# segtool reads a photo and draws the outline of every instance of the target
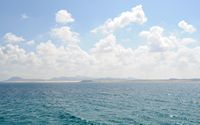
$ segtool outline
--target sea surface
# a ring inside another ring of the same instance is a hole
[[[200,83],[112,83],[108,84],[98,83],[68,83],[64,84],[58,83],[0,83],[0,125],[200,125]]]

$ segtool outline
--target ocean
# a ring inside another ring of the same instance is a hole
[[[0,83],[0,125],[200,125],[200,83],[110,83],[108,84],[102,83],[28,83]]]

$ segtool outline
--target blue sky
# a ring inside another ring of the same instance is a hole
[[[1,0],[0,9],[0,14],[1,18],[0,25],[0,58],[2,62],[0,62],[1,79],[16,75],[21,72],[20,76],[35,78],[71,75],[84,75],[98,77],[120,77],[118,76],[126,77],[149,78],[162,78],[177,77],[181,78],[190,77],[197,77],[200,73],[196,71],[199,67],[199,32],[200,26],[199,21],[200,17],[199,8],[200,2],[197,0],[184,1],[180,0],[169,0],[165,1],[157,0],[104,0],[98,1],[86,0],[82,1],[68,0],[36,0],[32,1],[22,0]],[[69,19],[63,23],[56,20],[56,16],[60,11],[64,11],[64,18]],[[37,70],[41,70],[41,74],[35,75]],[[150,69],[155,66],[159,67],[156,69]],[[88,71],[82,67],[92,69]],[[54,67],[50,72],[49,67]],[[120,73],[117,73],[116,68],[118,69]],[[98,71],[103,68],[105,71]],[[149,70],[154,70],[150,74]],[[50,74],[45,74],[47,70]],[[27,71],[24,69],[31,68]],[[161,71],[166,73],[161,74]]]
[[[148,18],[148,22],[144,26],[146,29],[154,25],[159,25],[163,26],[168,30],[177,29],[177,23],[181,20],[185,19],[197,27],[200,27],[199,23],[200,15],[198,12],[200,2],[197,0],[188,1],[176,0],[169,0],[165,1],[155,0],[147,1],[149,0],[117,0],[104,0],[98,1],[86,0],[82,1],[66,0],[50,0],[41,0],[43,1],[36,0],[32,1],[22,0],[19,1],[15,0],[2,0],[0,5],[1,19],[0,28],[1,26],[0,35],[3,36],[7,32],[13,32],[21,35],[27,37],[25,38],[34,39],[41,35],[46,33],[51,28],[55,26],[54,16],[57,11],[61,9],[66,9],[72,14],[76,21],[72,25],[73,30],[77,31],[81,34],[81,38],[88,44],[81,45],[87,49],[91,47],[96,39],[92,37],[89,33],[91,29],[101,24],[106,20],[110,18],[114,17],[118,15],[122,12],[128,10],[134,6],[142,4],[144,11]],[[22,14],[28,15],[31,19],[25,20],[19,19]],[[138,31],[141,30],[140,27],[135,27],[134,31]],[[126,44],[131,44],[130,42]],[[197,34],[193,34],[197,36]]]

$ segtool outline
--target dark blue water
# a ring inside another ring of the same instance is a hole
[[[47,124],[56,125],[60,125],[64,124],[69,125],[86,125],[107,124],[111,125],[115,124],[124,125],[130,124],[137,125],[143,124],[148,125],[196,125],[200,124],[200,84],[178,83],[159,84],[153,83],[132,83],[103,84],[93,83],[82,83],[60,84],[57,83],[53,84],[35,84],[31,83],[23,84],[13,84],[5,83],[0,85],[0,125],[28,125],[26,124],[43,125]]]

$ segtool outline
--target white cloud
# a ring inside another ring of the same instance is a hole
[[[153,51],[164,51],[170,49],[174,49],[172,48],[176,47],[176,41],[174,41],[172,36],[168,37],[163,36],[163,31],[165,30],[161,27],[157,26],[152,26],[154,27],[151,27],[149,31],[143,31],[139,34],[140,36],[145,38],[146,41],[147,39],[148,43]]]
[[[130,65],[132,60],[131,60],[133,56],[133,50],[129,48],[125,48],[117,42],[117,40],[115,36],[111,34],[110,34],[95,44],[94,49],[93,47],[90,51],[90,54],[93,58],[93,64],[92,68],[95,75],[99,77],[114,77],[112,76],[119,77],[127,77],[130,75],[129,72],[132,68],[130,68],[134,65]]]
[[[174,36],[174,38],[170,38],[170,36],[166,37],[166,39],[170,39],[173,44],[176,44],[176,49],[168,49],[175,46],[167,45],[167,50],[168,51],[152,51],[152,46],[148,44],[147,45],[139,46],[135,49],[130,48],[126,48],[119,44],[115,36],[113,35],[109,35],[102,39],[97,43],[96,43],[94,48],[91,49],[90,55],[95,59],[93,68],[93,72],[95,72],[96,76],[124,77],[131,77],[142,78],[146,79],[149,78],[169,78],[173,77],[180,78],[185,78],[198,77],[199,73],[200,66],[198,64],[200,61],[200,55],[198,52],[200,49],[200,47],[190,48],[184,45],[188,45],[181,42],[189,41],[193,41],[193,39],[187,38],[180,39]],[[154,27],[158,29],[151,29],[160,37],[165,37],[160,35],[165,30],[159,27]],[[159,46],[166,43],[161,43],[167,41],[160,39],[161,41],[158,42]],[[166,46],[164,44],[164,49]]]
[[[98,32],[107,33],[111,33],[120,28],[122,28],[130,24],[131,23],[143,24],[144,23],[147,21],[147,17],[146,17],[144,12],[142,8],[142,5],[137,5],[139,6],[134,7],[129,11],[124,12],[122,13],[118,16],[113,19],[109,19],[102,25],[92,30],[92,32],[96,33]]]
[[[185,31],[185,32],[192,33],[196,31],[196,29],[193,25],[189,24],[184,20],[183,20],[179,22],[178,25],[179,27]]]
[[[74,20],[71,14],[66,10],[59,10],[56,14],[56,15],[55,19],[57,23],[64,24],[72,22],[74,22]]]
[[[66,46],[57,46],[50,41],[45,42],[41,42],[36,48],[34,52],[29,52],[17,45],[9,44],[4,46],[0,46],[0,69],[3,74],[7,74],[15,76],[18,75],[25,77],[40,78],[48,78],[58,76],[64,76],[83,75],[97,77],[125,77],[148,78],[171,78],[169,77],[185,78],[198,77],[200,74],[199,69],[200,57],[199,50],[200,52],[200,47],[190,48],[184,45],[180,45],[174,50],[169,49],[168,51],[156,51],[158,52],[151,51],[151,46],[147,45],[138,46],[138,47],[134,49],[130,48],[126,48],[119,44],[116,37],[114,35],[110,34],[98,41],[92,49],[88,52],[84,51],[76,44]],[[184,41],[186,40],[180,39]]]
[[[149,31],[144,31],[140,32],[139,36],[143,37],[147,41],[149,45],[151,50],[154,51],[165,51],[174,49],[178,47],[187,45],[195,42],[195,40],[191,38],[184,38],[180,39],[178,38],[174,35],[164,36],[164,29],[162,27],[158,26],[155,26],[151,27]]]
[[[0,74],[0,79],[7,77],[19,75],[18,76],[34,78],[48,78],[62,76],[77,76],[75,75],[98,77],[131,77],[147,79],[150,78],[192,78],[200,76],[200,47],[198,46],[192,48],[187,46],[196,41],[192,38],[180,38],[175,35],[167,35],[163,27],[157,26],[153,26],[148,30],[140,32],[139,35],[145,40],[144,44],[134,48],[127,48],[120,44],[116,36],[113,35],[115,30],[122,28],[132,23],[142,24],[147,20],[140,4],[139,6],[133,7],[131,11],[123,12],[120,16],[110,19],[101,26],[95,29],[95,32],[102,32],[106,33],[106,37],[100,39],[88,52],[83,50],[77,43],[80,42],[79,35],[77,32],[72,31],[69,26],[65,26],[53,28],[50,32],[52,36],[53,36],[59,40],[67,43],[67,45],[54,44],[53,40],[36,44],[34,40],[26,41],[26,44],[31,45],[35,44],[33,51],[22,48],[21,44],[11,44],[25,41],[23,37],[18,36],[12,33],[8,33],[4,35],[4,38],[8,43],[4,45],[0,46],[0,69],[2,76]],[[56,15],[58,14],[58,19],[56,19],[57,23],[63,24],[75,21],[68,12],[64,14],[59,11]]]
[[[23,37],[15,35],[16,34],[10,33],[6,33],[4,36],[4,40],[8,42],[9,43],[17,43],[25,41],[25,39]]]
[[[0,69],[2,73],[7,72],[9,72],[9,75],[13,76],[20,75],[18,76],[37,78],[48,78],[58,76],[67,76],[78,75],[87,74],[88,68],[89,70],[90,60],[90,56],[77,45],[70,45],[66,47],[62,46],[57,47],[50,41],[46,41],[48,42],[41,42],[38,46],[37,44],[36,48],[34,52],[29,52],[18,46],[19,45],[8,44],[5,46],[0,46]]]
[[[21,17],[21,19],[26,20],[24,19],[29,19],[29,16],[25,14],[22,14]]]
[[[28,61],[28,58],[31,53],[27,53],[24,49],[19,47],[18,45],[8,44],[2,47],[1,48],[1,58],[4,58],[1,60],[1,64],[4,64],[5,67],[8,66],[7,68],[10,69],[10,68],[12,69],[12,66],[16,66],[16,67],[23,64],[24,65],[25,65],[29,64],[24,62]],[[9,67],[10,65],[11,67]]]
[[[195,39],[191,38],[181,38],[183,39],[178,39],[179,46],[187,46],[193,44],[197,42]]]
[[[79,42],[79,34],[75,32],[71,31],[70,27],[66,26],[62,26],[64,27],[55,28],[51,30],[52,37],[53,36],[54,36],[59,39],[63,41],[71,44],[75,44]]]
[[[27,41],[26,44],[29,45],[34,45],[35,43],[35,41],[33,40],[29,40],[31,41]]]
[[[48,64],[53,64],[48,66],[57,66],[53,68],[56,68],[58,66],[59,69],[59,66],[69,68],[69,69],[74,68],[77,66],[86,64],[87,62],[88,54],[81,49],[78,45],[70,45],[66,47],[63,46],[57,47],[50,41],[44,43],[40,43],[36,48],[36,54],[39,56],[43,63]],[[78,69],[79,68],[75,69],[78,70]],[[70,67],[71,65],[72,67]],[[75,67],[73,67],[74,65]],[[80,65],[77,65],[78,64]]]

